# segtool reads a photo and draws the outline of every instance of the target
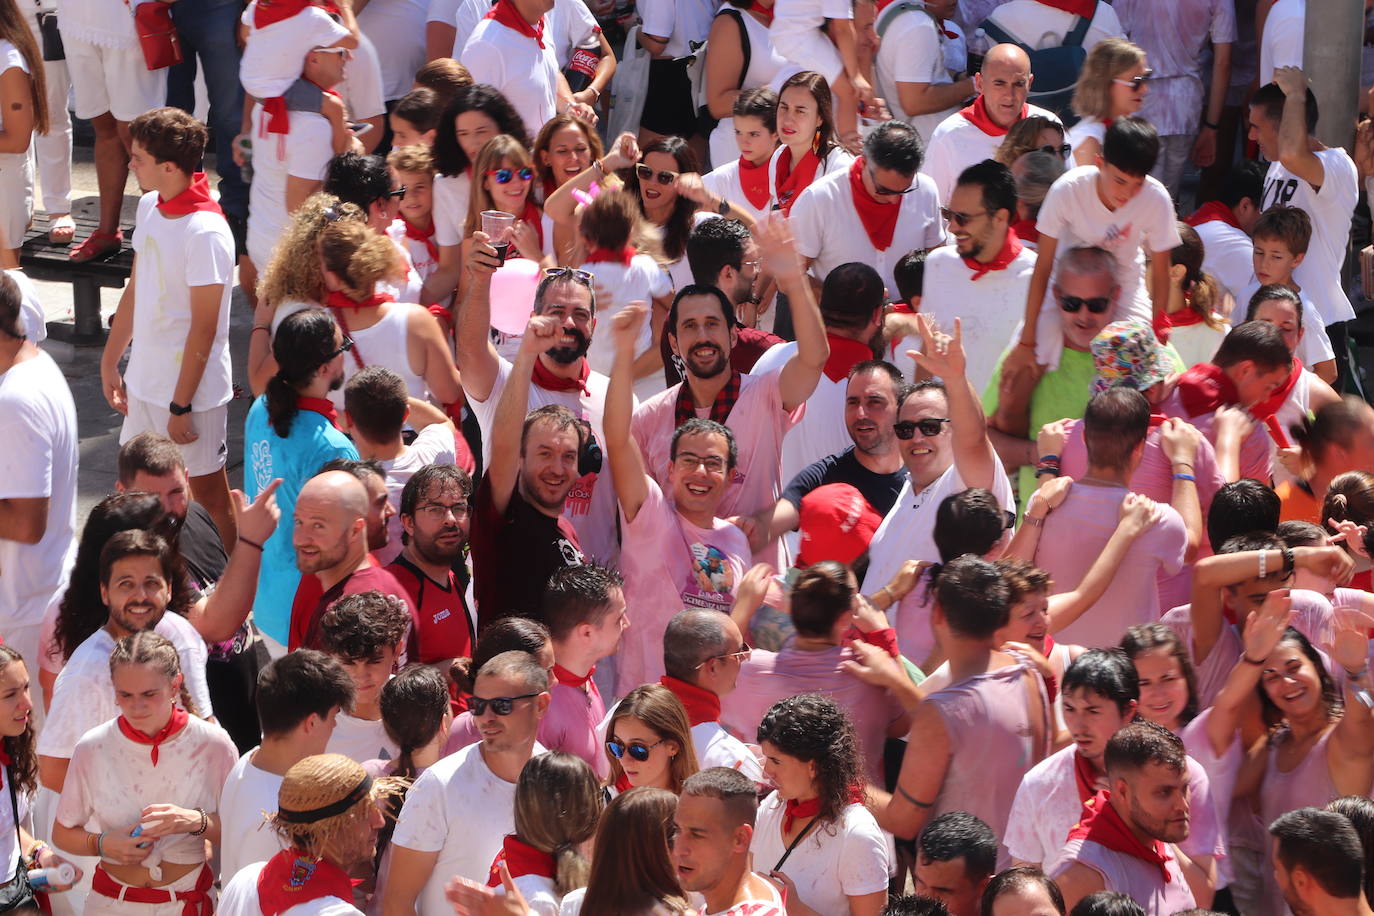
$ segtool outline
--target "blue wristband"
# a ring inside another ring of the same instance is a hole
[[[1182,480],[1196,482],[1196,478],[1194,475],[1185,473],[1176,473],[1172,476],[1174,480]]]

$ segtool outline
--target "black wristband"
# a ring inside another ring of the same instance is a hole
[[[1202,127],[1214,130],[1219,130],[1219,124],[1211,122],[1204,119],[1200,122]]]
[[[180,405],[175,402],[169,402],[169,413],[174,416],[181,416],[192,413],[192,407],[190,404],[184,405]]]

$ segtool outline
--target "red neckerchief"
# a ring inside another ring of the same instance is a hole
[[[1167,321],[1170,327],[1186,327],[1204,323],[1205,319],[1203,315],[1192,307],[1186,307],[1175,312],[1167,313],[1163,316]]]
[[[1181,401],[1190,418],[1214,411],[1219,407],[1236,404],[1239,396],[1234,384],[1220,367],[1209,363],[1200,363],[1188,369],[1180,376],[1177,385]]]
[[[432,220],[428,230],[418,227],[402,217],[406,239],[423,242],[432,260],[437,264],[439,258],[438,247],[434,240],[436,225]]]
[[[763,7],[758,3],[754,2],[748,7],[748,11],[754,13],[765,26],[771,27],[774,17],[775,10],[773,6]]]
[[[836,335],[827,331],[826,337],[831,351],[823,370],[825,375],[835,383],[847,378],[850,371],[858,363],[873,359],[872,349],[865,343]]]
[[[863,182],[863,173],[866,157],[860,156],[853,161],[849,170],[849,182],[853,203],[867,236],[876,249],[886,251],[892,244],[901,208],[900,200],[888,204],[870,195]]]
[[[1219,201],[1210,201],[1200,207],[1184,221],[1188,225],[1194,227],[1210,221],[1221,221],[1237,229],[1242,229],[1231,207]]]
[[[1010,128],[1004,128],[994,122],[986,111],[985,96],[979,95],[972,104],[960,110],[959,114],[985,134],[992,137],[1004,137],[1008,132]],[[1024,119],[1029,115],[1029,105],[1024,103],[1018,120]]]
[[[562,666],[555,664],[554,671],[556,682],[561,685],[568,686],[578,689],[583,689],[596,670],[594,665],[585,676],[578,676]]]
[[[1037,0],[1043,5],[1070,13],[1091,20],[1095,13],[1097,4],[1096,0]]]
[[[1099,844],[1113,851],[1132,856],[1150,864],[1158,866],[1165,883],[1171,883],[1172,877],[1165,864],[1172,860],[1164,843],[1153,839],[1150,846],[1145,846],[1127,826],[1109,802],[1110,790],[1102,790],[1084,804],[1085,811],[1082,820],[1070,831],[1068,840],[1085,839]]]
[[[535,39],[541,49],[544,48],[543,36],[544,28],[544,21],[542,16],[537,25],[531,25],[518,11],[511,0],[499,0],[483,18],[494,20],[520,34]]]
[[[711,406],[709,418],[724,425],[739,396],[741,387],[741,374],[733,371],[726,384],[717,395]],[[675,429],[696,416],[696,410],[689,384],[685,379],[680,385],[679,393],[676,399],[674,425]]]
[[[520,219],[532,226],[536,233],[540,249],[543,250],[544,237],[541,211],[531,200],[527,199]],[[498,7],[503,4],[508,4],[511,0],[501,0]]]
[[[670,690],[682,703],[686,710],[690,726],[694,727],[699,724],[718,721],[721,713],[721,703],[718,695],[697,685],[664,674],[660,679],[660,684]]]
[[[790,210],[798,195],[814,181],[820,162],[814,150],[809,150],[794,166],[790,147],[784,146],[779,156],[775,189],[775,196],[785,215],[790,215]]]
[[[599,248],[593,249],[587,256],[584,263],[588,264],[597,263],[618,263],[628,267],[638,250],[633,246],[627,245],[619,249]]]
[[[762,210],[766,207],[769,198],[768,179],[768,161],[758,165],[751,164],[746,157],[741,156],[738,162],[740,183],[747,201],[757,210]]]
[[[1285,403],[1304,371],[1301,362],[1294,356],[1292,370],[1287,380],[1272,392],[1269,397],[1253,405],[1248,411],[1253,417],[1263,423],[1278,447],[1289,448],[1292,444],[1276,417],[1277,410]]]
[[[0,747],[0,788],[4,787],[4,777],[8,772],[8,768],[12,766],[13,761],[10,755]]]
[[[817,797],[804,801],[799,801],[795,799],[786,799],[784,803],[784,810],[783,829],[784,833],[790,832],[795,821],[802,818],[814,818],[820,813],[821,799]],[[850,786],[847,802],[852,805],[864,802],[864,794],[862,788],[857,786]]]
[[[1017,235],[1018,239],[1038,243],[1040,236],[1037,226],[1037,219],[1031,219],[1019,219],[1012,224],[1011,228]]]
[[[395,296],[385,292],[374,292],[370,297],[357,302],[341,290],[328,292],[324,303],[331,308],[341,309],[373,307],[395,301]]]
[[[277,853],[269,859],[257,878],[256,887],[258,892],[259,906],[263,916],[276,916],[295,906],[326,897],[336,897],[350,903],[353,899],[352,883],[347,874],[335,864],[323,859],[313,859],[294,849],[287,848]]]
[[[506,864],[512,878],[528,875],[536,875],[547,878],[554,878],[556,874],[556,864],[553,855],[543,852],[523,841],[513,834],[508,834],[504,838],[501,850],[497,854],[491,866],[487,883],[488,887],[501,887],[500,866],[502,862]]]
[[[982,263],[971,257],[962,257],[963,262],[973,273],[971,280],[975,282],[990,272],[1004,270],[1019,256],[1024,247],[1015,231],[1009,227],[1002,248],[992,261],[986,263]]]
[[[1073,753],[1075,782],[1080,802],[1085,804],[1099,791],[1095,788],[1097,777],[1097,772],[1093,764],[1076,748]]]
[[[193,175],[189,186],[169,200],[165,200],[159,195],[156,208],[166,216],[179,216],[202,211],[213,212],[223,216],[223,211],[210,194],[208,179],[205,173],[198,172]]]
[[[332,15],[340,15],[337,6],[330,0],[322,0],[316,5],[307,0],[259,0],[255,8],[254,17],[254,29],[262,29],[275,23],[298,14],[310,6],[317,5]]]
[[[285,135],[289,133],[289,114],[284,97],[274,97],[261,100],[264,115],[263,128],[264,135],[269,133]]]
[[[118,726],[124,737],[138,744],[151,745],[151,762],[155,768],[159,758],[159,745],[185,727],[189,719],[189,715],[186,710],[173,706],[171,715],[167,723],[155,734],[150,736],[132,726],[123,715],[118,717]]]
[[[337,426],[337,411],[334,404],[326,398],[318,398],[298,396],[296,400],[296,406],[298,410],[308,410],[321,414],[333,425]]]
[[[1159,428],[1168,418],[1167,416],[1159,413],[1151,413],[1149,420],[1149,428],[1154,429]],[[1047,634],[1047,645],[1048,647],[1050,637]]]
[[[556,375],[544,365],[543,360],[536,359],[532,375],[532,382],[539,387],[547,391],[561,391],[568,392],[577,391],[590,397],[590,392],[586,384],[590,374],[590,366],[584,357],[580,362],[580,367],[578,375],[572,378],[568,378]]]

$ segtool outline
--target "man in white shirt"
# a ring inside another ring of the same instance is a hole
[[[757,784],[737,772],[721,767],[708,767],[685,779],[674,815],[674,838],[670,853],[682,888],[692,894],[698,911],[706,916],[784,916],[787,907],[775,884],[751,869],[750,849],[757,810]]]
[[[903,118],[916,128],[924,142],[929,142],[936,128],[976,90],[976,80],[965,75],[955,81],[947,67],[945,44],[958,35],[948,29],[944,20],[951,16],[958,4],[955,0],[929,0],[922,4],[889,3],[883,5],[874,22],[880,42],[874,63],[877,88],[896,116]]]
[[[992,157],[1013,125],[1029,116],[1046,117],[1058,123],[1058,116],[1026,102],[1034,80],[1029,57],[1018,45],[998,44],[988,51],[973,84],[979,94],[972,104],[944,118],[929,136],[922,171],[934,179],[941,204],[947,203],[957,178],[965,168]]]
[[[1306,17],[1306,0],[1276,0],[1268,10],[1259,46],[1259,64],[1257,85],[1261,87],[1275,81],[1276,69],[1283,67],[1302,67],[1304,62],[1303,58]]]
[[[130,166],[144,194],[139,203],[134,241],[135,266],[114,318],[101,360],[102,387],[109,405],[125,417],[120,434],[121,444],[143,431],[165,433],[181,448],[194,498],[211,513],[227,549],[237,540],[227,475],[227,404],[233,395],[228,337],[229,305],[235,262],[234,237],[199,168],[208,136],[206,126],[182,110],[168,107],[143,113],[130,124],[131,150]],[[128,366],[122,376],[117,367],[126,350],[130,350]]]
[[[222,825],[221,875],[233,875],[254,862],[266,862],[282,848],[282,840],[263,819],[263,812],[274,809],[283,778],[290,768],[307,757],[324,753],[339,713],[352,708],[354,689],[353,682],[336,659],[320,651],[302,649],[275,660],[257,675],[255,702],[263,733],[260,745],[241,756],[221,790],[219,811]]]
[[[443,888],[455,876],[484,881],[506,834],[514,831],[515,782],[526,762],[544,749],[535,741],[538,725],[550,702],[548,672],[525,651],[509,651],[496,656],[483,665],[476,678],[470,707],[482,741],[441,760],[419,776],[407,795],[392,838],[390,863],[381,908],[382,916],[409,916],[450,912]]]
[[[1233,167],[1228,174],[1219,198],[1204,204],[1185,220],[1198,234],[1204,246],[1203,271],[1215,278],[1236,301],[1240,303],[1242,292],[1254,281],[1253,260],[1253,246],[1250,233],[1261,212],[1263,193],[1263,171],[1258,163],[1246,161]]]

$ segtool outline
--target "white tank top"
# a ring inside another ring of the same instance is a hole
[[[743,22],[749,50],[748,63],[740,89],[775,87],[786,77],[799,70],[797,66],[780,55],[773,46],[768,27],[744,10],[724,5],[716,15],[733,15]],[[712,168],[717,168],[739,155],[734,137],[733,118],[727,117],[720,120],[710,137],[710,160]]]
[[[344,362],[345,383],[360,370],[359,358],[363,366],[382,366],[394,372],[404,380],[409,396],[425,400],[428,394],[426,383],[410,366],[408,356],[408,322],[411,312],[420,306],[391,302],[380,321],[364,330],[350,326],[348,333],[354,343],[353,350],[345,355]],[[340,410],[343,405],[343,388],[330,394],[330,398]],[[332,310],[337,318],[339,310]],[[344,314],[344,322],[350,316]]]

